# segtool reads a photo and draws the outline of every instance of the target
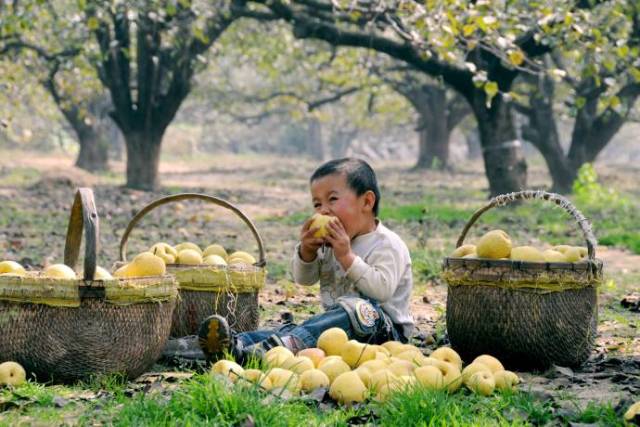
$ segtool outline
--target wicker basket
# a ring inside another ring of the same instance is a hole
[[[51,279],[36,273],[23,277],[0,277],[0,361],[11,360],[21,363],[27,371],[36,375],[38,379],[59,382],[70,382],[89,379],[96,375],[119,373],[131,378],[138,376],[151,366],[160,355],[170,332],[170,318],[177,299],[177,285],[174,276],[152,277],[132,279],[94,280],[99,222],[91,189],[78,189],[71,211],[65,247],[65,264],[74,268],[78,259],[83,229],[85,234],[84,276],[82,280]]]
[[[446,320],[449,338],[454,349],[468,362],[480,354],[490,354],[498,358],[508,367],[516,369],[542,369],[553,364],[564,366],[577,366],[586,361],[592,350],[597,328],[597,287],[602,279],[602,262],[595,258],[596,241],[589,222],[566,198],[556,194],[539,191],[524,191],[497,196],[473,215],[464,228],[457,242],[457,247],[461,246],[469,229],[481,215],[489,209],[517,201],[536,199],[550,201],[563,208],[576,220],[586,239],[588,254],[587,260],[575,263],[526,262],[522,261],[456,258],[445,258],[443,268],[443,277],[448,283]]]
[[[259,320],[258,293],[265,283],[266,277],[264,248],[262,240],[254,224],[239,208],[224,200],[208,195],[193,193],[184,193],[161,198],[151,203],[138,212],[130,222],[121,240],[120,249],[120,260],[126,262],[126,248],[129,235],[138,222],[153,209],[169,203],[192,199],[202,200],[225,208],[233,212],[248,226],[257,242],[259,251],[259,260],[252,266],[239,267],[235,266],[229,268],[221,266],[201,265],[168,265],[168,271],[176,276],[180,289],[180,298],[173,316],[171,337],[179,337],[195,334],[201,321],[212,314],[218,314],[227,318],[231,327],[238,332],[256,330]]]

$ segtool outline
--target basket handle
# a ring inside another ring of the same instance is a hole
[[[74,269],[78,261],[82,238],[83,230],[85,237],[84,274],[83,279],[86,281],[94,279],[98,247],[99,229],[99,219],[94,199],[93,191],[89,188],[79,188],[76,192],[70,215],[67,231],[64,253],[64,263]]]
[[[266,264],[265,255],[263,242],[255,226],[249,218],[236,206],[222,199],[216,197],[198,193],[183,193],[169,196],[158,199],[150,203],[143,208],[132,218],[125,231],[120,243],[120,261],[126,262],[126,250],[128,238],[135,225],[148,213],[154,209],[165,204],[190,199],[197,199],[212,203],[230,210],[242,219],[244,223],[248,226],[257,242],[259,250],[259,259],[254,265],[263,268]]]
[[[558,194],[543,191],[528,190],[499,195],[491,199],[487,205],[475,212],[464,227],[455,247],[460,247],[463,243],[467,233],[471,227],[481,215],[490,209],[502,206],[521,200],[531,200],[536,199],[549,201],[554,203],[562,208],[571,215],[578,225],[583,234],[586,241],[588,252],[588,256],[590,260],[595,260],[595,249],[597,241],[592,231],[591,224],[577,208],[566,198]]]

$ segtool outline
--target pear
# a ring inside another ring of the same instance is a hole
[[[330,386],[330,381],[327,375],[322,371],[318,369],[311,369],[303,372],[300,376],[300,381],[302,390],[306,392],[310,392],[318,388]]]
[[[209,255],[205,257],[204,256],[203,262],[204,264],[216,266],[227,266],[227,261],[226,263],[225,259],[218,255],[213,254],[215,255]]]
[[[567,262],[577,262],[579,261],[586,256],[587,253],[585,248],[577,247],[571,247],[565,251],[564,254],[567,260]]]
[[[476,373],[482,371],[492,372],[490,368],[486,364],[474,362],[466,366],[462,371],[462,381],[466,384],[471,376]]]
[[[319,228],[314,234],[314,238],[321,238],[325,237],[328,233],[326,227],[328,223],[336,219],[334,216],[324,215],[317,213],[312,216],[312,221],[309,228]]]
[[[547,249],[549,250],[546,250],[542,253],[543,257],[546,262],[567,262],[567,259],[565,255],[561,252],[551,249]]]
[[[382,387],[395,383],[399,380],[397,376],[387,369],[382,369],[372,374],[370,382],[370,387],[378,390]]]
[[[341,356],[335,355],[330,355],[332,356],[327,356],[322,359],[318,364],[317,367],[319,368],[325,364],[335,360],[338,360],[344,362]]]
[[[479,371],[472,375],[469,379],[466,385],[470,390],[477,394],[488,396],[492,394],[495,388],[495,380],[492,373],[485,371]]]
[[[449,347],[440,347],[431,353],[430,357],[452,364],[458,368],[458,370],[462,370],[462,360],[456,351]]]
[[[338,376],[331,384],[329,393],[332,398],[342,404],[360,403],[366,399],[368,390],[356,372],[345,372]]]
[[[293,372],[288,370],[276,367],[271,369],[267,372],[267,376],[272,384],[272,388],[284,388],[295,394],[299,392],[301,387],[300,380],[299,376]]]
[[[223,246],[219,244],[212,244],[207,247],[203,252],[202,256],[207,257],[211,255],[216,255],[226,260],[228,256],[227,252]]]
[[[7,261],[9,260],[0,262],[0,274],[10,273],[10,274],[18,276],[22,276],[26,275],[26,271],[22,265],[14,261]]]
[[[541,251],[533,247],[529,246],[520,246],[512,248],[510,258],[513,260],[533,262],[544,262],[545,259]]]
[[[94,280],[113,280],[113,276],[105,269],[99,266],[96,266],[96,268],[94,276]]]
[[[422,366],[415,369],[414,374],[419,384],[430,390],[440,390],[444,388],[444,376],[441,371],[435,366]]]
[[[414,362],[424,357],[424,356],[421,351],[417,350],[410,349],[405,351],[401,353],[396,356],[397,358],[408,361],[413,363]]]
[[[301,356],[295,356],[287,359],[282,363],[282,368],[287,369],[297,374],[301,374],[306,371],[315,369],[313,362],[309,358]]]
[[[326,330],[322,332],[317,341],[317,347],[321,348],[327,355],[340,355],[342,351],[343,346],[349,341],[348,337],[345,331],[340,328],[335,327]]]
[[[475,358],[472,363],[480,363],[486,365],[490,369],[492,373],[502,370],[504,370],[504,367],[500,361],[496,358],[490,355],[484,354]]]
[[[374,373],[378,371],[383,369],[387,369],[390,365],[385,362],[386,361],[374,359],[376,360],[372,360],[366,361],[359,366],[367,369],[372,373]]]
[[[469,254],[475,254],[476,252],[476,246],[472,244],[465,244],[457,248],[451,253],[450,257],[454,258],[457,257],[464,257]]]
[[[483,235],[479,240],[476,246],[476,253],[479,258],[483,258],[498,259],[508,257],[510,256],[512,244],[509,235],[502,230],[492,230]]]
[[[501,370],[494,373],[495,385],[497,389],[502,391],[507,390],[516,390],[516,385],[520,383],[520,378],[513,372],[505,370]]]
[[[406,375],[410,375],[413,373],[415,366],[414,364],[408,361],[404,360],[399,360],[390,364],[387,369],[396,376],[401,377]]]
[[[197,244],[189,242],[184,242],[175,246],[174,248],[177,253],[185,249],[189,249],[197,251],[201,256],[203,252],[201,249]]]
[[[223,359],[217,361],[211,368],[211,373],[225,376],[235,382],[236,379],[244,375],[244,369],[240,365],[235,362],[228,360]]]
[[[267,390],[271,389],[271,382],[263,372],[258,369],[248,369],[243,371],[245,372],[241,376],[252,383],[257,384]]]
[[[43,275],[50,278],[63,279],[73,280],[78,278],[75,271],[68,266],[64,264],[55,264],[48,267],[43,271]]]
[[[348,364],[341,360],[331,360],[327,362],[320,365],[319,369],[326,374],[332,384],[336,377],[344,372],[348,372],[351,370]]]
[[[277,346],[267,351],[264,355],[264,360],[269,366],[274,367],[281,367],[286,360],[294,357],[293,353],[287,348],[282,346]]]
[[[153,245],[148,251],[164,260],[165,264],[175,264],[178,252],[170,245],[164,242],[160,242]]]
[[[246,252],[242,251],[237,251],[228,256],[227,262],[229,265],[236,264],[243,264],[252,265],[256,263],[256,259],[250,254]]]
[[[0,385],[18,386],[22,384],[26,381],[26,373],[24,369],[21,365],[17,363],[12,361],[8,361],[0,364]]]
[[[352,368],[354,368],[367,361],[375,358],[375,349],[371,346],[359,342],[355,340],[351,340],[345,343],[340,354],[343,360]]]
[[[159,257],[149,252],[142,252],[135,257],[130,263],[123,266],[116,270],[113,275],[114,277],[125,278],[156,276],[161,276],[165,274],[166,270],[165,262]]]
[[[201,254],[197,251],[193,249],[183,249],[178,252],[178,256],[176,261],[178,264],[189,265],[198,265],[204,263]]]
[[[318,367],[319,363],[325,358],[325,353],[322,349],[318,348],[305,348],[307,349],[300,350],[297,354],[297,356],[307,357],[313,362],[315,367]]]

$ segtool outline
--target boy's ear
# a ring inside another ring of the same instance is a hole
[[[376,197],[373,191],[369,190],[370,191],[366,191],[362,196],[363,198],[363,207],[368,211],[372,211],[376,201]]]

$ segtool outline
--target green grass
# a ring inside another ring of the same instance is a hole
[[[17,167],[7,170],[9,171],[0,174],[0,187],[25,187],[34,184],[40,179],[41,173],[35,168]]]

